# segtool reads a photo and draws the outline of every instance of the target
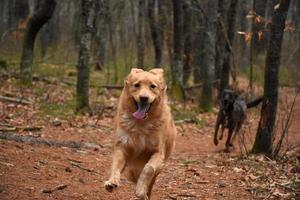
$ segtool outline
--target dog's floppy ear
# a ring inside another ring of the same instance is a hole
[[[132,68],[130,73],[129,74],[126,78],[124,82],[124,85],[127,86],[128,84],[128,80],[132,74],[134,74],[139,73],[144,71],[144,70],[137,68]]]
[[[159,76],[162,86],[163,91],[166,92],[167,88],[167,86],[164,79],[164,70],[161,68],[155,68],[149,71],[149,73],[151,73],[155,75]]]
[[[155,68],[149,71],[149,72],[155,75],[161,76],[163,79],[164,71],[162,68]]]
[[[132,68],[130,74],[132,74],[142,72],[145,70],[137,68]]]

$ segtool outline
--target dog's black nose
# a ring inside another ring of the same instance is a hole
[[[147,96],[140,96],[140,101],[145,103],[148,102],[149,97]]]

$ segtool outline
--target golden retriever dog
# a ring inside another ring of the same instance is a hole
[[[125,81],[123,90],[119,100],[118,109],[116,119],[116,129],[114,143],[114,149],[112,161],[111,174],[109,180],[105,182],[105,188],[111,192],[120,185],[120,177],[125,168],[129,176],[128,178],[136,184],[136,189],[135,194],[138,199],[146,200],[150,198],[152,187],[157,177],[170,154],[174,146],[176,134],[176,128],[173,121],[169,106],[167,104],[167,98],[166,91],[167,87],[163,75],[163,69],[153,69],[149,71],[145,71],[141,69],[133,68]]]

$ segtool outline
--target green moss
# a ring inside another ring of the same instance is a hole
[[[68,102],[64,104],[42,103],[39,106],[39,115],[44,116],[48,115],[56,117],[65,118],[66,118],[69,116],[75,115],[74,114],[74,105],[72,102]]]
[[[191,160],[181,159],[180,158],[179,163],[185,166],[193,164],[197,164],[200,162],[196,160]]]
[[[262,68],[259,66],[255,65],[253,68],[253,83],[260,85],[263,85],[264,83],[264,68]],[[245,68],[239,71],[241,76],[246,77],[249,81],[250,68],[248,67],[246,68]]]
[[[175,109],[174,106],[171,106],[172,111],[175,122],[177,121],[184,120],[189,120],[196,125],[200,127],[203,127],[205,125],[205,121],[202,119],[198,117],[196,109],[195,111],[190,111],[182,109]]]
[[[34,66],[34,72],[42,76],[49,77],[54,77],[59,79],[63,79],[63,78],[67,77],[67,73],[73,68],[73,70],[77,70],[76,69],[75,67],[71,67],[66,65],[61,65],[43,64],[39,64]]]
[[[45,88],[41,87],[34,87],[33,90],[34,94],[40,97],[41,96],[46,92]]]
[[[202,94],[199,106],[200,106],[200,109],[204,112],[211,112],[213,108],[213,102],[212,97],[208,96]]]
[[[282,67],[280,68],[279,77],[279,81],[281,85],[293,85],[297,84],[300,80],[300,74],[299,70],[292,68]]]
[[[184,99],[184,93],[182,87],[180,86],[181,85],[175,82],[173,82],[170,90],[172,98],[177,101],[183,101]]]

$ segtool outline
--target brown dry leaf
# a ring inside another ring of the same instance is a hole
[[[256,16],[256,12],[254,10],[250,10],[247,16],[246,17],[246,18],[251,19],[255,17]]]
[[[248,43],[251,41],[253,33],[248,32],[248,33],[245,34],[245,41]]]
[[[274,10],[275,10],[279,9],[280,5],[280,3],[279,3],[274,6]]]
[[[291,24],[293,23],[289,21],[287,22],[285,22],[285,26],[284,31],[295,31],[295,27]]]
[[[255,176],[254,174],[249,174],[251,175],[247,175],[251,180],[255,180],[259,178],[259,176]]]
[[[238,173],[243,172],[245,172],[242,168],[234,167],[233,170]]]
[[[262,23],[263,22],[263,18],[262,17],[258,15],[258,16],[255,17],[255,23],[258,24]]]
[[[272,195],[275,196],[276,196],[280,198],[288,198],[292,195],[289,193],[283,193],[280,191],[278,190],[280,189],[275,189],[275,190]]]
[[[261,41],[263,36],[263,32],[261,31],[258,32],[258,37],[259,41]]]
[[[244,35],[246,34],[246,32],[238,31],[237,30],[237,34]]]

